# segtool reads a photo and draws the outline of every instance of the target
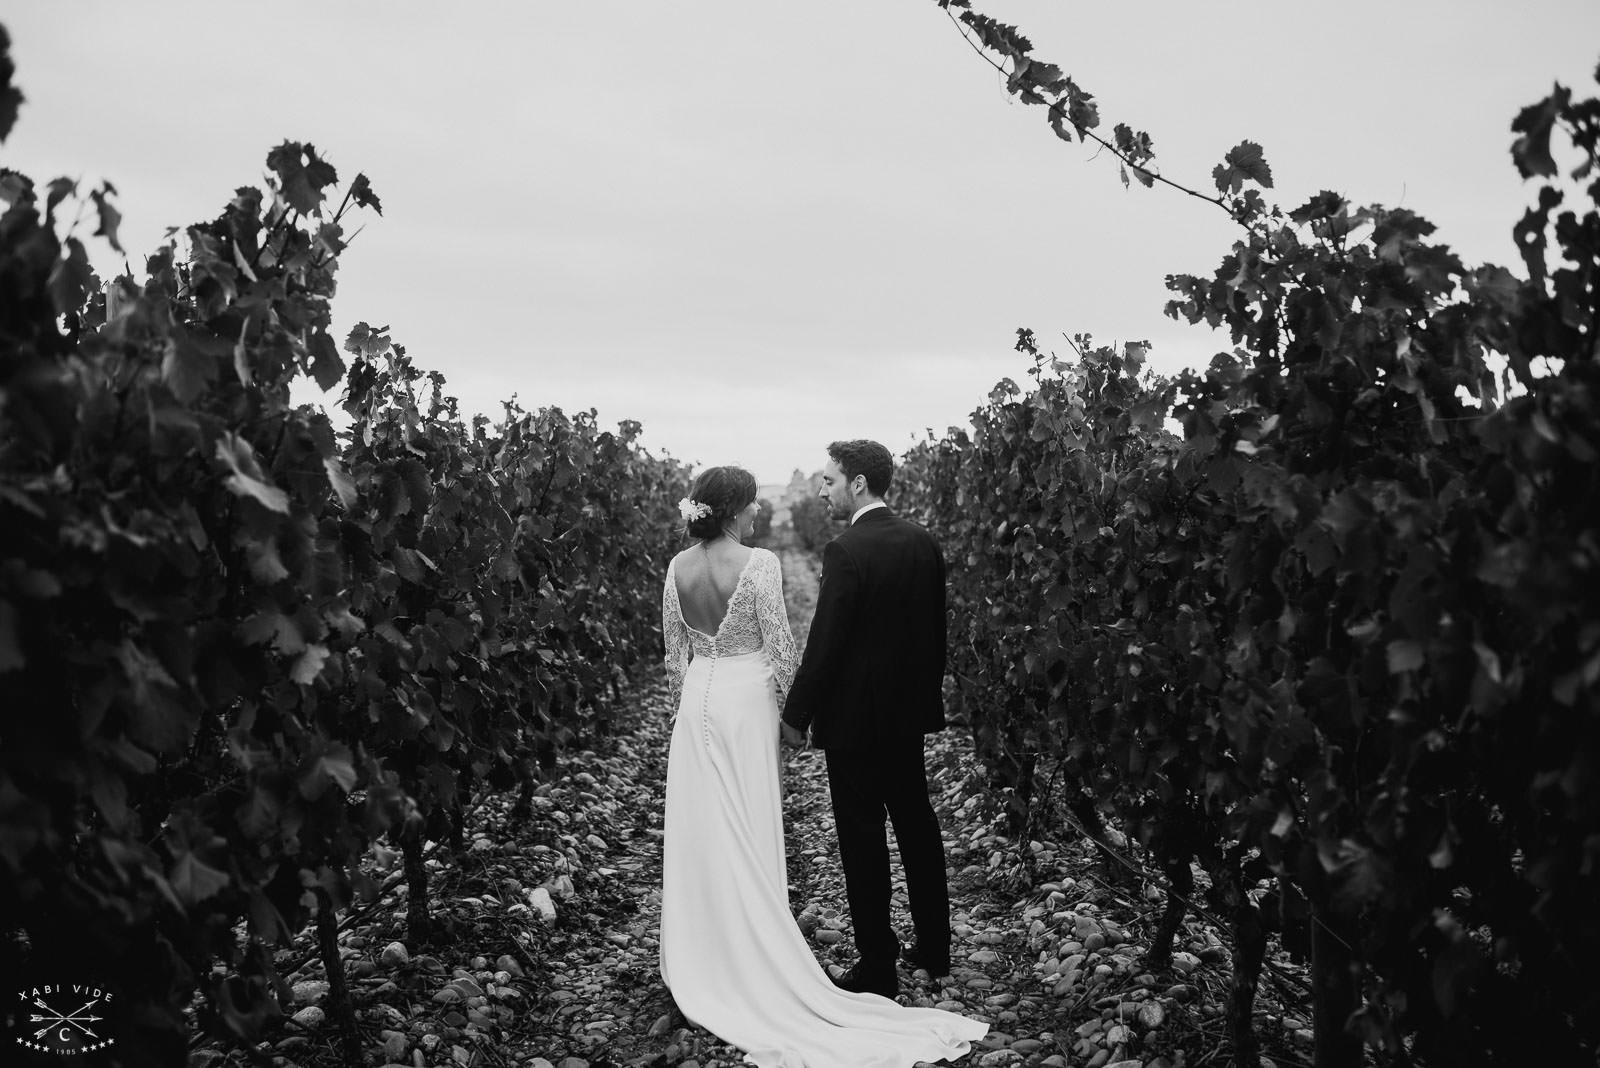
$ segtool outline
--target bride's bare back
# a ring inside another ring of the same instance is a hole
[[[736,542],[720,538],[712,542],[695,545],[675,557],[674,568],[680,609],[686,625],[706,635],[715,636],[720,628],[741,575],[754,553],[750,548]]]

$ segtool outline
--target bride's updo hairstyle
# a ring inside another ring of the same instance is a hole
[[[711,540],[724,536],[726,526],[757,497],[758,488],[755,478],[750,472],[736,466],[719,466],[706,469],[695,478],[688,500],[707,506],[710,512],[699,517],[687,520],[686,534],[697,539]]]

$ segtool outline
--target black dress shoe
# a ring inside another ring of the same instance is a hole
[[[950,960],[948,952],[936,957],[929,953],[925,953],[921,947],[917,945],[903,947],[901,956],[910,970],[926,969],[933,978],[950,975]]]
[[[892,964],[886,969],[865,969],[859,961],[842,975],[831,979],[836,986],[847,991],[873,993],[892,999],[898,994],[898,977]]]

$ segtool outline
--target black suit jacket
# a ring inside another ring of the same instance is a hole
[[[864,748],[921,736],[945,727],[942,685],[946,655],[945,564],[937,542],[925,528],[880,507],[861,515],[855,523],[825,546],[818,599],[805,651],[785,705],[784,721],[801,730],[811,729],[813,743],[820,748]]]

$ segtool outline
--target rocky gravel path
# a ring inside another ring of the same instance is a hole
[[[404,942],[404,894],[343,934],[341,942],[374,1065],[543,1068],[728,1068],[741,1062],[739,1052],[676,1014],[657,972],[662,802],[672,712],[664,684],[640,688],[616,735],[568,758],[565,778],[539,787],[530,818],[513,815],[511,797],[492,797],[476,810],[465,855],[447,864],[429,860],[435,911],[446,936],[435,945],[408,950]],[[1159,891],[1106,880],[1090,843],[1076,836],[1021,845],[999,833],[1004,823],[980,789],[969,736],[957,726],[929,740],[930,781],[948,846],[955,941],[953,974],[934,982],[923,971],[903,983],[899,1001],[961,1012],[992,1024],[990,1034],[960,1063],[965,1065],[1166,1068],[1229,1063],[1220,1015],[1229,955],[1214,931],[1191,920],[1171,971],[1155,975],[1140,965],[1160,906]],[[821,752],[790,752],[784,782],[792,906],[824,967],[837,971],[854,959]],[[328,989],[312,964],[293,983],[289,1036],[263,1049],[281,1064],[339,1064],[319,1004]],[[1310,1037],[1303,1019],[1275,1012],[1265,990],[1257,1028],[1278,1065],[1297,1065]],[[785,552],[785,577],[801,637],[815,591],[815,558]],[[243,1059],[202,1050],[193,1068]],[[895,890],[896,923],[910,933],[903,889]]]

